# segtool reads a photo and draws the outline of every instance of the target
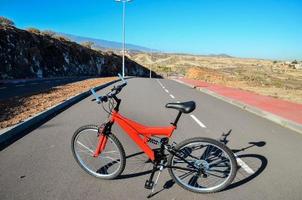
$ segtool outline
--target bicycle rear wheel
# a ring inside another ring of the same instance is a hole
[[[176,154],[177,156],[170,154],[168,161],[168,165],[172,167],[169,168],[169,172],[174,181],[183,188],[193,192],[202,193],[212,193],[220,191],[226,188],[233,180],[236,174],[237,168],[236,160],[233,153],[223,144],[215,140],[208,138],[203,138],[199,137],[186,140],[178,144],[175,148]]]
[[[125,159],[125,152],[121,144],[117,138],[113,134],[109,134],[107,142],[105,148],[98,157],[94,157],[93,155],[98,143],[98,127],[95,125],[87,125],[78,129],[74,134],[72,138],[71,147],[73,155],[75,159],[82,169],[83,169],[92,176],[103,179],[113,179],[118,176],[122,173],[125,167],[126,160]]]

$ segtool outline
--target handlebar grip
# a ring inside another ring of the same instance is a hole
[[[118,73],[119,78],[122,80],[123,84],[125,84],[127,85],[127,83],[124,78],[125,77],[120,76],[122,75]],[[125,86],[126,85],[124,85],[124,86]]]
[[[99,102],[100,104],[102,97],[100,96],[98,96],[94,90],[94,88],[93,88],[89,91],[91,91],[95,98],[98,104]],[[101,97],[101,98],[100,99],[100,97]]]

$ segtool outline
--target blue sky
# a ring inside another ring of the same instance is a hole
[[[126,42],[164,51],[200,54],[212,54],[226,53],[234,56],[276,59],[302,59],[302,0],[297,0],[134,0],[126,5]],[[40,0],[0,0],[0,15],[11,18],[19,28],[36,27],[42,30],[49,29],[59,32],[63,32],[83,36],[116,41],[121,41],[121,22],[122,4],[111,0],[83,0],[79,1],[59,0],[44,1]]]

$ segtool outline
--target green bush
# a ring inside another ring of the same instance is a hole
[[[11,20],[2,16],[0,16],[0,25],[5,26],[5,25],[10,26],[15,26],[15,23]]]

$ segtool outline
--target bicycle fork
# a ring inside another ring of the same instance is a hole
[[[94,152],[93,157],[98,157],[105,148],[108,138],[107,134],[110,133],[111,128],[112,124],[113,123],[105,123],[101,125],[98,129],[98,144]]]

